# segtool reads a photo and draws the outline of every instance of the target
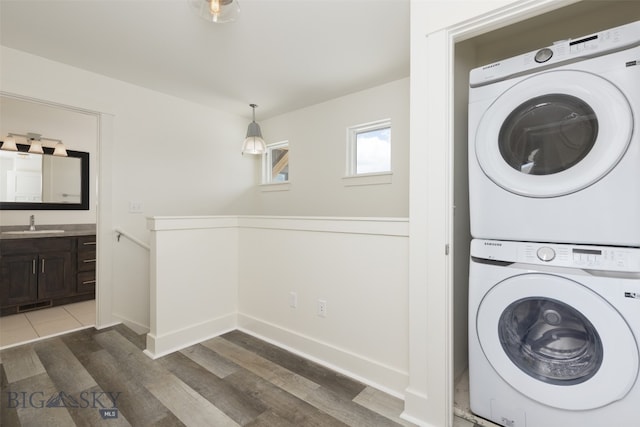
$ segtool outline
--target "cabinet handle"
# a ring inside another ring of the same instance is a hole
[[[88,281],[84,281],[83,280],[82,285],[95,284],[96,282],[96,280],[90,280]]]
[[[44,257],[41,261],[41,272],[44,273],[45,273],[45,261]]]
[[[95,263],[96,261],[96,259],[90,259],[86,260],[83,260],[83,263]]]
[[[97,242],[84,242],[83,245],[88,246],[94,245],[95,247],[96,243]]]
[[[32,274],[36,275],[36,260],[35,257],[32,261]]]

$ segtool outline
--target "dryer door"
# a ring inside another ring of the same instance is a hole
[[[572,280],[551,274],[529,273],[506,279],[493,287],[482,300],[478,310],[476,325],[480,345],[488,361],[499,375],[516,390],[530,398],[546,405],[567,410],[587,410],[604,406],[624,397],[636,381],[639,361],[637,344],[628,325],[616,309],[596,293]]]
[[[612,170],[623,156],[630,142],[633,129],[633,115],[628,101],[622,92],[608,80],[590,73],[572,70],[557,70],[538,74],[520,81],[508,89],[492,103],[481,118],[475,137],[475,154],[482,170],[493,182],[506,190],[519,195],[531,197],[556,197],[578,191],[595,183]]]

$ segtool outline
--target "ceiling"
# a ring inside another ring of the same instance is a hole
[[[251,113],[249,102],[258,104],[257,117],[263,119],[405,77],[409,76],[409,0],[239,0],[241,11],[237,22],[215,25],[198,17],[186,0],[28,0],[0,0],[0,44],[134,84],[248,117]]]

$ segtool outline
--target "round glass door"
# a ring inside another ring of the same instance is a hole
[[[515,301],[504,310],[499,320],[498,331],[500,342],[504,351],[512,362],[527,375],[544,382],[557,385],[569,385],[582,383],[593,377],[601,366],[603,358],[603,348],[601,338],[592,323],[582,314],[570,306],[559,301],[546,298],[532,297]]]
[[[526,273],[505,279],[491,288],[481,301],[476,314],[476,331],[484,356],[498,375],[514,389],[534,400],[549,406],[569,410],[588,410],[604,406],[624,397],[637,380],[639,365],[638,347],[631,329],[619,312],[602,297],[587,287],[566,277],[542,273]],[[597,278],[593,280],[617,280]]]
[[[633,130],[633,115],[627,99],[617,87],[604,78],[583,71],[557,70],[538,74],[520,81],[502,93],[487,109],[480,120],[475,136],[475,155],[482,170],[495,184],[513,193],[530,197],[557,197],[581,190],[597,182],[616,166],[627,150]]]
[[[573,96],[562,94],[550,94],[533,98],[520,105],[505,119],[498,136],[498,147],[504,161],[515,170],[525,174],[540,175],[549,175],[564,171],[578,164],[592,149],[596,141],[598,133],[598,122],[596,114],[591,107],[580,99]]]

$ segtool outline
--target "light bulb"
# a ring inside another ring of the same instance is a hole
[[[216,21],[220,13],[220,0],[210,0],[210,12],[213,16],[214,21]]]

